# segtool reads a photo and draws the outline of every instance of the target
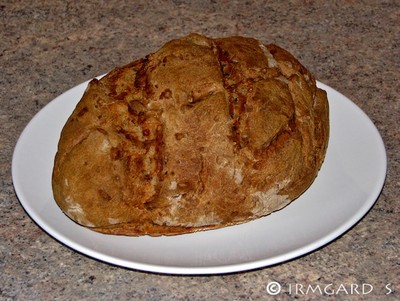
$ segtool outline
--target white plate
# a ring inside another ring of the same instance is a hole
[[[244,224],[216,230],[170,237],[131,237],[104,235],[89,230],[74,223],[63,214],[52,198],[51,177],[54,158],[61,129],[82,95],[89,82],[85,82],[59,96],[42,109],[30,122],[22,133],[15,148],[12,163],[12,171],[14,187],[21,204],[33,220],[49,234],[62,243],[77,251],[99,260],[120,266],[145,271],[174,274],[217,274],[248,270],[280,263],[297,257],[312,251],[328,243],[348,230],[364,216],[376,201],[384,183],[386,172],[386,153],[381,137],[370,119],[352,102],[344,96],[326,85],[318,82],[319,86],[327,91],[330,105],[330,140],[325,161],[315,182],[302,196],[285,208],[266,217]]]

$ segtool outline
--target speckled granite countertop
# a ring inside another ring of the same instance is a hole
[[[399,73],[400,67],[400,1],[361,1],[167,1],[23,1],[0,1],[0,168],[1,180],[0,203],[0,300],[266,300],[270,298],[265,286],[272,281],[277,281],[286,289],[276,296],[276,301],[297,298],[303,300],[320,300],[324,297],[337,300],[398,300],[400,296],[400,232],[399,178],[400,148]],[[168,40],[192,32],[197,32],[213,36],[243,35],[256,37],[265,42],[273,42],[289,50],[323,82],[345,94],[367,113],[379,130],[384,140],[388,157],[388,172],[385,186],[373,209],[352,229],[328,245],[308,255],[274,266],[247,272],[225,275],[201,276],[183,276],[161,275],[125,269],[100,262],[73,251],[52,238],[38,227],[22,208],[14,192],[11,174],[11,158],[18,137],[31,118],[50,101],[71,87],[155,50]],[[328,289],[325,293],[301,290],[301,286],[323,287],[331,283],[338,290],[343,283],[347,288],[333,297]],[[359,285],[359,294],[348,295],[350,284]],[[372,291],[367,287],[364,295],[360,297],[362,284],[373,285]]]

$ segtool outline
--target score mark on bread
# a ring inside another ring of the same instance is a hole
[[[55,160],[52,183],[55,200],[66,215],[81,225],[103,233],[123,235],[173,235],[223,227],[249,221],[269,214],[284,207],[304,192],[315,179],[324,159],[329,135],[328,103],[325,91],[317,88],[314,76],[289,53],[276,45],[264,45],[252,38],[236,37],[213,39],[197,34],[192,34],[169,42],[156,52],[110,72],[100,80],[93,79],[62,130]]]

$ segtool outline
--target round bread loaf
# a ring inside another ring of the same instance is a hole
[[[52,183],[55,200],[63,211],[75,222],[99,232],[123,235],[172,235],[222,227],[245,222],[264,216],[287,205],[305,191],[315,179],[325,156],[329,131],[328,103],[325,91],[317,88],[314,76],[289,53],[276,45],[264,45],[253,38],[235,37],[212,39],[196,33],[169,42],[156,52],[122,67],[114,69],[100,80],[93,79],[62,130],[54,165]]]

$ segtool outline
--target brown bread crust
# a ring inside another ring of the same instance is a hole
[[[172,235],[217,228],[240,223],[264,216],[287,205],[305,191],[316,177],[325,156],[329,131],[328,103],[325,91],[318,89],[313,75],[289,53],[276,45],[264,45],[252,38],[236,37],[213,39],[196,34],[169,42],[156,52],[125,66],[115,69],[99,80],[93,79],[62,131],[55,160],[52,183],[55,200],[63,211],[77,223],[103,233],[126,235]]]

